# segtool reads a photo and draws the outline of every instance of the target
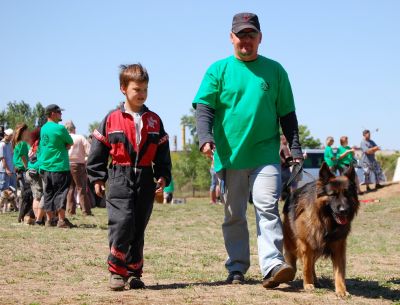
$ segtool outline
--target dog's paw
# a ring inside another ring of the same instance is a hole
[[[304,284],[304,290],[308,292],[314,291],[315,289],[315,288],[314,284]]]
[[[350,294],[345,290],[339,290],[341,291],[336,291],[336,295],[338,298],[342,298],[342,299],[350,297]]]

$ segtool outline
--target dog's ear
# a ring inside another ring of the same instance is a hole
[[[335,178],[335,176],[331,171],[326,163],[327,162],[323,162],[320,169],[319,174],[319,180],[324,184],[328,184],[330,180],[330,179]]]
[[[356,177],[356,173],[354,168],[351,164],[346,171],[345,171],[343,175],[347,177],[350,181],[355,181]]]

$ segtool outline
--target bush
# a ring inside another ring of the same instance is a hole
[[[389,155],[377,154],[377,159],[380,164],[385,175],[386,175],[387,181],[392,181],[394,174],[395,168],[397,163],[397,159],[400,157],[400,153],[396,151],[396,153]]]

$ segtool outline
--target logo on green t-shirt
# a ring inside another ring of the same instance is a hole
[[[41,138],[42,144],[43,146],[47,146],[49,142],[49,136],[46,134],[42,136],[42,140]]]
[[[262,90],[267,91],[270,89],[270,85],[269,82],[262,82],[261,85]]]

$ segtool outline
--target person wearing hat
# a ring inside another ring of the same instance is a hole
[[[0,142],[0,192],[5,190],[11,187],[16,188],[16,178],[14,166],[13,161],[13,151],[12,146],[13,130],[9,128],[4,131],[4,138]]]
[[[40,157],[40,172],[43,176],[44,190],[44,208],[46,212],[47,218],[45,225],[52,226],[56,225],[52,221],[55,212],[58,217],[57,227],[64,228],[74,227],[65,216],[67,196],[71,180],[68,150],[74,142],[64,125],[58,124],[62,119],[62,109],[54,104],[50,104],[45,110],[48,122],[42,126],[40,133],[40,141],[39,145]]]
[[[364,173],[364,178],[365,178],[364,182],[366,186],[366,191],[372,191],[368,184],[371,184],[371,178],[370,180],[371,171],[374,175],[375,179],[375,188],[378,189],[384,186],[380,184],[386,180],[383,174],[381,167],[377,161],[375,157],[375,153],[381,149],[370,137],[370,131],[366,129],[363,132],[363,139],[361,142],[360,147],[363,153],[361,158],[361,162]]]
[[[262,285],[266,288],[273,288],[282,283],[293,280],[295,273],[294,268],[284,262],[282,226],[278,208],[281,186],[280,160],[279,153],[280,143],[279,126],[288,140],[294,161],[301,162],[303,157],[299,140],[298,125],[293,96],[287,73],[279,63],[258,54],[258,48],[262,39],[262,33],[257,15],[250,13],[239,13],[234,16],[230,36],[234,51],[234,55],[218,61],[208,68],[192,104],[195,109],[200,150],[208,157],[214,156],[214,165],[221,183],[221,196],[225,204],[225,218],[222,227],[228,258],[225,264],[228,272],[227,283],[243,283],[245,274],[250,265],[249,235],[246,216],[247,202],[250,192],[252,193],[256,217],[259,263],[263,279]]]

